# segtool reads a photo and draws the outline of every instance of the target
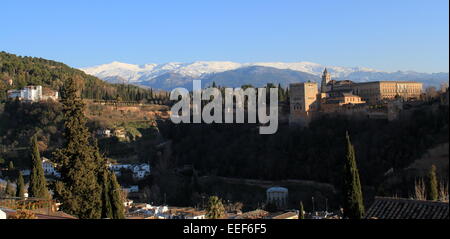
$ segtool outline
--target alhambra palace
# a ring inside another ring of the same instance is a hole
[[[316,117],[326,114],[340,114],[355,117],[393,120],[398,118],[405,102],[411,103],[420,100],[422,96],[422,83],[417,82],[395,81],[381,81],[357,83],[348,80],[338,81],[331,79],[331,75],[326,68],[323,73],[320,88],[316,82],[310,82],[290,84],[290,108],[289,123],[307,126]]]

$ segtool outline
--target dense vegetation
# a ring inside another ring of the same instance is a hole
[[[15,159],[15,165],[20,168],[30,168],[29,152],[30,138],[36,134],[38,141],[38,146],[41,152],[45,152],[43,156],[49,158],[48,152],[55,150],[61,143],[62,137],[61,131],[62,127],[62,109],[61,104],[49,101],[45,102],[29,104],[24,104],[17,101],[8,101],[4,106],[4,110],[0,112],[0,156],[9,160]]]
[[[408,196],[411,184],[393,191],[379,186],[384,181],[384,175],[388,170],[393,169],[394,173],[398,173],[424,154],[431,147],[439,143],[448,142],[448,107],[433,111],[430,106],[413,110],[410,117],[392,122],[381,120],[360,120],[341,117],[324,117],[313,122],[309,128],[300,128],[294,129],[284,125],[280,127],[277,133],[273,135],[259,135],[257,125],[237,125],[213,124],[209,125],[187,124],[173,125],[168,123],[167,127],[160,127],[163,135],[173,141],[174,158],[178,166],[191,165],[202,175],[215,175],[219,176],[271,180],[294,179],[310,180],[332,184],[341,189],[342,175],[342,170],[345,160],[346,146],[345,134],[347,130],[352,137],[359,169],[364,190],[372,190],[372,194]]]
[[[54,187],[54,197],[62,203],[61,208],[65,212],[76,216],[82,219],[91,218],[123,218],[124,214],[120,188],[113,173],[108,170],[107,165],[107,159],[103,157],[100,153],[95,140],[93,140],[86,125],[87,120],[84,114],[84,102],[79,98],[77,89],[74,80],[69,79],[64,86],[63,91],[64,137],[65,140],[63,146],[54,153],[53,161],[58,165],[57,168],[61,175]]]
[[[137,101],[148,101],[167,96],[164,94],[158,94],[150,89],[145,89],[130,85],[114,84],[109,84],[93,76],[88,75],[80,70],[72,68],[62,63],[57,62],[40,58],[28,57],[22,57],[4,52],[0,52],[0,101],[6,100],[6,91],[10,89],[19,89],[29,85],[40,85],[54,89],[59,91],[64,83],[64,79],[71,77],[81,79],[79,83],[82,90],[82,96],[87,99],[110,100]],[[9,85],[9,80],[12,80],[13,85]]]
[[[403,181],[392,188],[381,186],[386,178],[384,174],[390,170],[398,174],[437,143],[448,142],[448,107],[435,110],[428,106],[411,110],[410,116],[396,121],[350,119],[345,117],[324,117],[313,122],[309,128],[292,128],[282,124],[275,135],[259,135],[257,125],[246,124],[238,125],[173,124],[169,122],[158,124],[161,135],[145,122],[129,122],[120,126],[126,129],[131,127],[143,134],[132,142],[123,142],[113,138],[99,140],[99,150],[89,137],[81,111],[81,105],[76,109],[78,115],[69,117],[61,104],[56,102],[23,103],[13,100],[0,105],[0,160],[1,167],[13,163],[19,169],[30,168],[30,139],[34,134],[38,138],[33,145],[34,151],[42,152],[42,156],[53,159],[52,154],[58,147],[63,149],[57,158],[63,166],[62,171],[64,184],[56,194],[57,198],[66,202],[68,212],[83,217],[99,217],[120,218],[120,200],[116,190],[119,186],[114,175],[101,168],[104,159],[100,152],[110,156],[129,159],[135,157],[141,162],[150,162],[153,167],[151,176],[138,183],[143,192],[145,201],[187,206],[197,204],[207,195],[215,194],[225,199],[245,200],[251,197],[263,202],[264,193],[259,199],[253,188],[222,184],[214,176],[268,180],[300,179],[331,184],[342,189],[343,169],[347,152],[345,134],[347,130],[352,138],[364,195],[380,195],[408,197],[414,182]],[[73,78],[85,98],[109,100],[150,102],[155,96],[152,91],[126,85],[112,85],[63,64],[38,58],[20,57],[0,52],[0,101],[5,99],[5,90],[20,88],[26,85],[41,85],[61,91],[66,78]],[[74,128],[70,134],[63,135],[64,126],[71,118],[80,127]],[[167,139],[173,143],[161,155],[156,144]],[[233,187],[229,191],[246,193],[238,197],[221,195],[228,187]],[[288,92],[279,87],[279,101],[289,101]],[[76,178],[68,178],[70,168],[86,168],[75,172]],[[69,190],[84,182],[95,187]],[[81,165],[72,165],[66,159],[86,157],[85,163],[78,160],[70,160]],[[67,141],[71,134],[75,137],[72,147]],[[192,170],[180,171],[185,165],[192,166]],[[300,199],[291,190],[290,194],[295,200]],[[78,206],[78,201],[85,201],[82,207]],[[331,199],[329,192],[323,197]],[[120,113],[130,116],[130,112]],[[310,207],[305,200],[305,208]],[[89,192],[90,196],[79,191]],[[268,88],[275,87],[269,83]],[[8,84],[11,78],[13,85]]]

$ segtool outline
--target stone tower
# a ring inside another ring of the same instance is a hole
[[[312,113],[316,111],[318,105],[317,101],[318,89],[318,84],[315,82],[307,82],[303,83],[298,83],[290,84],[289,91],[290,99],[290,115],[289,120],[291,124],[300,124],[305,126],[308,125],[311,119]]]
[[[321,87],[321,93],[326,93],[328,91],[327,86],[327,85],[331,80],[331,74],[327,71],[326,67],[325,69],[322,76]]]

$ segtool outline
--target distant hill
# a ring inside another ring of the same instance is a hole
[[[10,89],[18,89],[28,85],[40,85],[54,89],[59,91],[68,77],[73,77],[77,79],[81,79],[81,84],[82,94],[84,98],[93,99],[102,99],[109,100],[117,98],[118,95],[124,100],[138,100],[152,97],[152,91],[148,89],[143,89],[137,86],[118,84],[112,84],[104,81],[94,76],[89,75],[78,69],[72,68],[62,63],[41,58],[29,57],[24,57],[4,52],[0,52],[0,100],[6,99],[6,91]],[[12,85],[9,85],[10,80],[12,80]],[[125,83],[118,81],[114,83]]]
[[[290,83],[310,81],[319,82],[321,78],[307,73],[289,70],[282,70],[270,67],[252,66],[234,70],[204,75],[199,78],[195,78],[190,76],[186,76],[178,73],[166,73],[160,76],[154,78],[148,81],[139,82],[138,85],[148,86],[156,88],[169,89],[177,87],[183,87],[188,89],[192,89],[192,80],[201,79],[203,87],[211,86],[215,81],[216,85],[231,87],[240,87],[245,84],[250,84],[256,87],[260,87],[265,85],[268,83],[272,83],[277,85],[280,83],[283,87]]]
[[[260,86],[270,82],[276,84],[280,84],[284,87],[293,82],[303,82],[308,80],[317,81],[326,67],[331,74],[333,79],[342,80],[351,80],[356,82],[377,81],[391,81],[395,80],[404,81],[416,81],[424,83],[424,87],[433,86],[438,87],[443,83],[448,83],[449,79],[449,73],[433,73],[433,74],[408,71],[386,72],[374,69],[363,67],[354,67],[325,66],[320,64],[309,62],[294,62],[290,63],[278,62],[246,63],[239,63],[223,61],[200,61],[191,63],[180,63],[174,62],[163,64],[154,64],[136,65],[118,62],[85,68],[81,69],[87,73],[94,75],[106,81],[111,82],[125,81],[132,84],[161,89],[170,90],[176,87],[181,87],[192,88],[192,81],[197,79],[202,80],[204,85],[210,85],[213,80],[220,85],[234,87],[249,84],[256,86]]]
[[[250,84],[256,87],[260,87],[265,85],[268,83],[272,83],[276,85],[280,84],[284,87],[291,83],[311,81],[316,82],[320,82],[320,77],[308,73],[291,70],[287,69],[288,70],[279,69],[271,67],[253,66],[218,73],[214,73],[205,76],[201,78],[205,85],[211,85],[213,81],[218,85],[226,86],[231,87],[239,87],[245,84]]]
[[[140,83],[133,83],[139,86],[152,87],[158,89],[162,89],[169,90],[178,87],[182,87],[190,89],[192,88],[192,82],[195,78],[177,73],[169,72],[170,73],[165,73],[149,80],[138,82]]]

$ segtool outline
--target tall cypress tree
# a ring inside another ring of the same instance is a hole
[[[114,218],[113,212],[113,208],[111,204],[111,199],[110,194],[111,190],[109,182],[109,173],[107,170],[103,170],[102,174],[101,172],[100,184],[101,185],[103,186],[102,191],[102,212],[101,217],[104,218],[110,218],[110,219]]]
[[[14,166],[13,161],[10,161],[8,166],[8,170],[14,170]]]
[[[74,79],[70,78],[65,83],[62,100],[65,124],[64,122],[65,129],[64,136],[66,140],[63,148],[56,151],[54,155],[54,159],[58,164],[61,177],[55,186],[55,197],[62,202],[61,209],[65,212],[76,216],[82,219],[91,218],[100,218],[102,213],[102,188],[99,184],[98,178],[99,170],[99,162],[97,162],[96,149],[91,145],[89,132],[86,126],[86,119],[83,112],[84,108],[84,104],[78,95],[76,84]]]
[[[116,178],[115,174],[109,171],[108,172],[109,176],[109,180],[110,196],[111,201],[110,203],[112,207],[112,212],[113,219],[123,219],[125,218],[124,211],[124,206],[122,196],[122,190]]]
[[[101,192],[101,198],[102,202],[101,215],[102,218],[119,219],[125,219],[124,208],[121,190],[122,190],[116,178],[114,173],[109,170],[107,166],[107,160],[100,154],[97,143],[95,141],[93,145],[95,152],[94,156],[99,167],[98,178],[99,184],[102,189]]]
[[[299,212],[298,219],[305,219],[305,215],[304,208],[302,200],[300,203]]]
[[[47,184],[44,174],[44,171],[42,166],[42,162],[39,151],[37,143],[37,137],[35,134],[31,139],[31,171],[30,175],[29,196],[32,197],[49,199],[50,195],[48,191]]]
[[[17,182],[16,193],[16,197],[20,197],[20,198],[24,197],[25,189],[24,180],[21,172],[19,171],[18,179]]]
[[[437,178],[436,173],[436,166],[434,165],[432,165],[428,176],[428,189],[429,187],[428,196],[429,200],[437,201],[439,199],[438,186]]]
[[[354,147],[351,142],[347,131],[346,135],[347,143],[347,151],[346,160],[344,168],[343,196],[344,198],[343,205],[344,213],[344,217],[351,219],[363,219],[365,208],[364,210],[363,198],[359,174],[357,167],[355,154]]]
[[[102,193],[102,218],[119,219],[124,219],[125,217],[124,212],[124,208],[121,191],[122,189],[118,183],[114,173],[108,170],[104,170],[102,174],[101,185],[103,186]]]

